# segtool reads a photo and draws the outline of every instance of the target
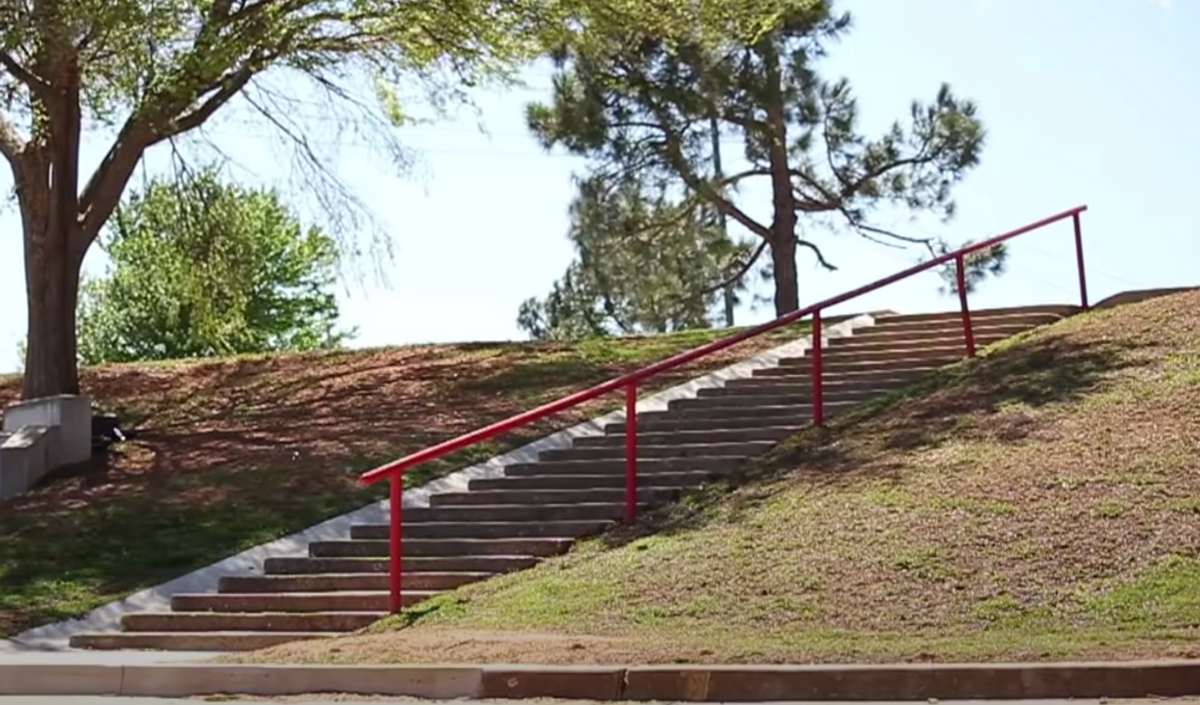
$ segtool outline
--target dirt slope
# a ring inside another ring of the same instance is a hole
[[[741,487],[704,494],[621,536],[594,541],[539,568],[468,587],[377,625],[367,634],[282,647],[244,657],[253,660],[356,662],[741,662],[1200,657],[1200,293],[1189,293],[1079,316],[995,347],[979,359],[951,367],[925,383],[785,443],[743,478]]]

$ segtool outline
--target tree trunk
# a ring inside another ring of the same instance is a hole
[[[49,149],[29,150],[14,167],[17,195],[22,217],[27,299],[27,343],[22,395],[24,399],[79,393],[76,329],[76,313],[81,265],[90,240],[83,238],[79,222],[78,161],[81,125],[78,73],[72,62],[63,76],[63,91],[45,104],[48,117]]]
[[[64,394],[78,394],[80,390],[78,377],[76,347],[76,310],[81,262],[70,252],[70,233],[64,227],[53,233],[46,229],[32,232],[27,228],[25,234],[25,252],[27,299],[27,343],[22,398],[29,399]]]
[[[776,37],[767,36],[760,45],[766,77],[766,92],[767,154],[771,176],[773,217],[770,232],[770,243],[773,265],[776,316],[781,316],[799,309],[798,276],[796,262],[796,238],[795,231],[797,223],[796,206],[788,155],[788,126],[784,102],[782,65]]]
[[[796,246],[794,237],[787,237],[779,237],[770,244],[772,260],[775,291],[774,297],[775,311],[777,317],[800,309],[798,286],[798,276],[796,262]]]

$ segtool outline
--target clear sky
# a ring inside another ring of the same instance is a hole
[[[1191,199],[1196,197],[1200,142],[1194,119],[1200,110],[1200,44],[1200,0],[843,0],[840,6],[856,14],[856,28],[823,65],[825,76],[848,75],[861,101],[865,130],[876,132],[907,112],[911,99],[931,99],[942,80],[978,102],[990,135],[981,166],[956,190],[960,213],[951,223],[884,221],[907,233],[944,235],[954,241],[985,237],[1079,204],[1090,205],[1083,222],[1092,300],[1126,289],[1200,284],[1200,241]],[[487,135],[481,134],[472,115],[438,125],[407,128],[400,135],[422,158],[420,174],[402,176],[355,141],[339,143],[338,171],[386,224],[397,251],[385,286],[370,280],[348,287],[342,301],[345,322],[360,329],[357,345],[519,339],[515,313],[522,299],[543,295],[573,257],[564,233],[575,158],[544,153],[524,130],[523,104],[545,95],[549,73],[538,68],[529,72],[530,89],[477,94]],[[1070,302],[1078,299],[1070,226],[1065,223],[1015,241],[1008,275],[986,284],[972,300],[976,306]],[[827,254],[841,270],[824,273],[801,253],[801,301],[809,303],[886,275],[915,261],[918,252],[886,249],[844,233],[824,236]],[[0,370],[16,369],[16,347],[25,330],[24,282],[18,220],[10,207],[0,217]],[[262,126],[242,131],[235,124],[216,129],[216,141],[261,183],[278,183],[287,173]],[[938,294],[938,280],[932,273],[892,287],[842,309],[920,311],[954,308],[956,303]],[[743,191],[750,212],[762,213],[769,196],[760,186]],[[306,115],[315,139],[331,140],[329,117]],[[768,320],[769,308],[739,310],[738,324]],[[95,139],[85,145],[85,162],[94,163],[107,144]],[[102,272],[103,257],[94,251],[84,266]],[[150,157],[151,170],[164,162],[163,150]],[[6,169],[0,182],[8,190]]]

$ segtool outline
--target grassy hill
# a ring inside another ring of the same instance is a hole
[[[355,480],[359,472],[725,335],[727,331],[692,331],[653,337],[590,341],[574,345],[484,343],[102,367],[83,371],[83,385],[102,409],[119,412],[125,424],[138,430],[137,440],[114,447],[107,457],[64,473],[29,494],[0,503],[0,639],[34,626],[80,615],[97,606],[386,496],[386,487],[361,488]],[[408,483],[416,485],[621,405],[617,396],[603,398],[409,472]],[[654,381],[649,390],[661,389],[797,337],[803,331],[795,326],[688,365]],[[0,376],[0,408],[19,397],[19,378]]]
[[[1189,293],[1079,316],[994,347],[979,358],[947,369],[925,383],[787,441],[728,488],[696,496],[624,533],[585,543],[570,555],[437,598],[361,633],[329,641],[288,645],[236,658],[261,661],[394,662],[464,661],[564,663],[1022,660],[1200,655],[1200,293]]]

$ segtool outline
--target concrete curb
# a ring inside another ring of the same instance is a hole
[[[269,696],[334,693],[445,699],[497,699],[542,698],[716,702],[844,700],[898,701],[903,700],[1124,698],[1200,696],[1200,660],[1096,663],[941,664],[766,666],[539,666],[471,665],[387,666],[192,664],[81,665],[55,664],[0,665],[0,695],[107,695],[153,697],[186,697],[225,694]]]

